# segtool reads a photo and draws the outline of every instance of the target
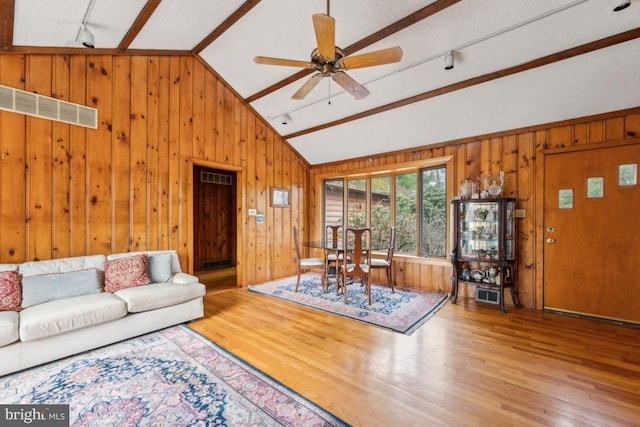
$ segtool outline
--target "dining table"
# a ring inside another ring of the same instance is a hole
[[[339,261],[342,254],[344,258],[344,242],[341,238],[337,240],[319,240],[303,241],[303,246],[318,249],[323,249],[325,253],[325,258],[326,270],[325,272],[327,279],[334,278],[339,284],[340,280],[340,268]],[[331,253],[335,254],[336,263],[327,263],[327,255]]]
[[[325,252],[325,256],[329,253],[335,253],[336,259],[340,259],[340,255],[344,253],[344,248],[345,244],[343,239],[336,240],[332,240],[316,240],[304,241],[302,242],[303,246],[318,249],[323,249]],[[328,267],[326,273],[327,277],[332,276],[336,277],[339,281],[340,266],[336,262],[336,265]],[[371,251],[382,250],[386,250],[387,248],[372,247]],[[347,251],[354,249],[347,242]],[[367,247],[363,247],[364,251],[369,250]]]

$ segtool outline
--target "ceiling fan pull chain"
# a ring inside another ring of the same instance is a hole
[[[331,79],[329,79],[328,82],[328,105],[331,105]]]

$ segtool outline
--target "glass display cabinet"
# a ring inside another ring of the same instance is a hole
[[[453,229],[453,241],[451,259],[453,264],[452,275],[452,302],[456,304],[459,283],[476,285],[476,300],[500,305],[501,312],[506,313],[504,302],[504,289],[509,288],[514,306],[518,309],[516,266],[516,223],[514,219],[515,209],[515,198],[498,198],[494,199],[461,199],[452,201]]]

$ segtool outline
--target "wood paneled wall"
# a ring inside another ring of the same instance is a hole
[[[418,161],[447,156],[454,156],[454,181],[459,183],[468,178],[477,178],[483,175],[505,172],[505,196],[517,198],[517,208],[526,210],[526,217],[518,220],[518,274],[520,303],[528,307],[537,307],[536,294],[541,295],[540,280],[536,275],[537,260],[541,255],[536,255],[536,234],[541,226],[539,216],[542,207],[536,205],[536,191],[543,191],[536,167],[536,155],[543,149],[559,148],[585,144],[602,144],[640,137],[640,107],[633,109],[563,122],[444,143],[440,145],[396,152],[388,154],[311,167],[310,182],[313,187],[310,199],[309,226],[310,234],[321,236],[322,214],[321,198],[322,186],[318,184],[318,176],[347,174],[351,171],[362,170],[379,166],[391,167],[395,164]],[[449,291],[451,287],[451,267],[449,263],[396,256],[394,260],[397,285],[435,291]],[[461,291],[474,296],[473,286],[461,286]],[[384,277],[375,277],[384,282]]]
[[[193,225],[189,223],[191,169],[194,164],[237,171],[241,177],[237,207],[238,276],[241,284],[257,283],[295,273],[291,230],[294,224],[304,228],[308,165],[220,79],[200,61],[193,56],[47,55],[0,54],[0,84],[94,107],[99,110],[99,128],[94,130],[8,112],[0,112],[0,263],[18,263],[28,260],[47,259],[90,254],[160,249],[177,249],[184,271],[192,268],[191,252]],[[270,186],[291,188],[291,208],[271,208],[268,200]],[[265,223],[259,225],[246,212],[252,207],[265,215]]]
[[[463,140],[432,146],[310,168],[282,138],[200,61],[192,56],[48,55],[0,54],[0,84],[95,107],[99,109],[99,129],[93,130],[2,111],[0,117],[0,260],[2,264],[89,254],[160,249],[177,249],[184,269],[192,272],[191,176],[193,165],[238,172],[236,241],[239,284],[246,285],[293,274],[292,225],[302,227],[304,237],[321,236],[321,186],[315,186],[317,176],[453,155],[455,182],[503,170],[506,174],[505,195],[518,198],[518,207],[528,213],[518,224],[519,290],[521,303],[529,307],[536,307],[537,259],[535,244],[540,207],[536,206],[536,192],[541,187],[535,165],[536,155],[543,149],[585,144],[602,144],[640,136],[640,108]],[[395,257],[397,284],[432,290],[450,290],[450,264]],[[291,188],[290,208],[272,208],[268,200],[271,186]],[[255,208],[266,217],[263,225],[247,215],[247,208]]]

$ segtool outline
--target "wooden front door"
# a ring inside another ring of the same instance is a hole
[[[621,185],[619,181],[620,165],[636,165],[636,176],[640,165],[640,143],[578,150],[544,155],[544,271],[543,276],[544,308],[605,318],[640,323],[640,186],[636,177],[636,185]],[[625,166],[623,174],[629,172],[631,166]]]

